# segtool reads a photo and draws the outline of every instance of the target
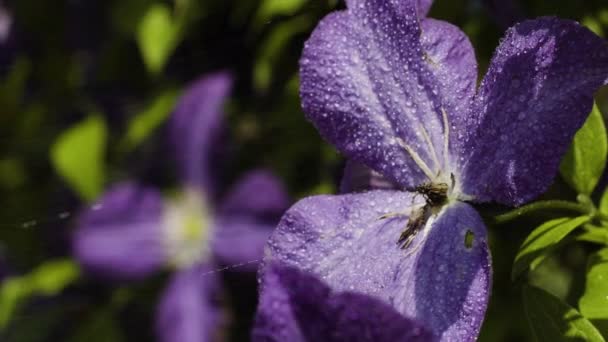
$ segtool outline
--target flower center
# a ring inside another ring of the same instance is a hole
[[[170,266],[181,269],[189,267],[208,258],[210,254],[210,250],[211,222],[208,208],[203,197],[198,191],[188,190],[167,201],[164,209],[162,226],[164,237],[164,244]]]

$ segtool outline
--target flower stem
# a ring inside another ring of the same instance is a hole
[[[579,203],[560,200],[549,200],[545,201],[540,201],[532,203],[494,217],[493,222],[496,224],[502,224],[518,218],[526,214],[537,211],[549,209],[552,210],[565,210],[574,211],[583,214],[592,214],[589,209],[589,206]]]

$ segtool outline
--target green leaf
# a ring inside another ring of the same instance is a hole
[[[594,105],[592,112],[583,126],[576,134],[572,144],[562,162],[560,168],[561,173],[566,182],[581,194],[590,195],[593,191],[603,172],[606,163],[606,159],[608,151],[608,144],[605,127],[601,113],[596,105]]]
[[[591,224],[586,224],[582,233],[576,237],[577,240],[582,241],[593,243],[601,245],[608,246],[608,228],[604,226],[598,226]]]
[[[608,328],[608,249],[607,247],[590,256],[589,263],[588,262],[585,290],[583,295],[580,299],[579,306],[581,313],[587,318],[592,320],[603,321],[601,325]],[[608,329],[604,332],[608,334]]]
[[[124,148],[130,150],[138,145],[142,142],[167,119],[176,102],[177,96],[177,91],[167,91],[156,98],[146,109],[135,116],[129,124],[125,138],[123,142]]]
[[[532,330],[537,340],[542,342],[549,341],[553,342],[566,341],[597,342],[601,342],[605,341],[595,327],[576,310],[552,295],[541,289],[525,285],[523,289],[523,296],[525,312]]]
[[[78,278],[80,272],[78,265],[71,260],[67,259],[61,259],[47,262],[41,265],[30,273],[20,277],[12,277],[5,280],[0,288],[0,327],[5,326],[21,304],[28,298],[35,295],[51,296],[55,295],[61,291],[68,285]]]
[[[599,20],[592,16],[587,15],[589,16],[586,16],[582,19],[581,24],[586,27],[597,35],[603,37],[603,33],[601,21],[600,23]]]
[[[257,13],[255,22],[258,27],[262,25],[273,17],[278,16],[287,16],[294,15],[308,0],[264,0],[261,4]]]
[[[140,21],[137,32],[137,40],[144,62],[150,73],[155,75],[160,73],[179,42],[179,37],[181,31],[177,22],[173,20],[171,10],[166,4],[156,3],[150,6]]]
[[[93,115],[62,133],[51,148],[51,161],[58,174],[84,199],[90,201],[94,199],[101,193],[104,184],[105,172],[104,158],[106,149],[107,139],[107,128],[101,116],[97,115]]]
[[[118,323],[111,310],[107,308],[102,308],[91,314],[82,324],[77,327],[73,336],[67,341],[74,342],[79,342],[83,341],[92,342],[105,342],[109,341],[116,342],[126,341],[126,340],[121,331]]]
[[[515,259],[512,271],[512,279],[518,278],[523,272],[529,268],[532,270],[541,263],[544,258],[553,251],[559,242],[575,229],[591,219],[587,216],[582,216],[575,218],[560,218],[551,220],[544,223],[531,232],[524,242],[520,247],[519,251]]]
[[[608,215],[608,188],[606,188],[601,198],[599,208],[600,213],[605,214],[603,215]]]
[[[266,40],[261,44],[254,68],[253,81],[257,90],[266,90],[272,81],[274,70],[279,63],[280,58],[284,56],[284,52],[288,44],[297,34],[309,30],[312,19],[306,16],[300,16],[279,24],[271,32]]]

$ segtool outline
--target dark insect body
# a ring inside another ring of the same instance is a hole
[[[448,185],[445,183],[426,183],[419,186],[414,189],[416,193],[420,194],[425,198],[425,202],[424,206],[415,210],[411,213],[406,227],[397,241],[397,245],[401,246],[402,249],[406,249],[412,242],[417,234],[424,226],[433,213],[434,209],[441,207],[447,200]]]

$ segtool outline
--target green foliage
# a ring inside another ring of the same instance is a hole
[[[589,216],[581,216],[576,218],[563,218],[555,219],[545,222],[530,233],[521,246],[516,256],[512,271],[512,278],[517,279],[528,267],[532,270],[541,263],[548,254],[550,254],[567,235],[577,228],[590,220]]]
[[[149,7],[143,16],[139,24],[137,32],[137,40],[144,62],[150,73],[156,75],[160,73],[164,67],[168,59],[178,44],[180,39],[181,29],[178,21],[174,20],[170,9],[166,4],[156,3]]]
[[[555,342],[565,341],[572,342],[576,341],[585,342],[600,342],[604,340],[595,327],[576,310],[552,295],[541,289],[529,286],[524,286],[523,291],[524,308],[529,322],[537,341],[542,342],[548,341]]]
[[[87,317],[83,325],[79,326],[73,336],[69,340],[68,342],[79,342],[83,341],[92,342],[121,342],[126,340],[121,331],[119,325],[110,309],[106,308],[103,308],[93,313],[88,317]]]
[[[608,188],[607,188],[602,195],[600,202],[599,208],[598,208],[601,214],[608,215]]]
[[[562,162],[560,169],[562,175],[566,181],[576,190],[581,194],[590,195],[594,189],[602,174],[606,163],[606,158],[608,151],[608,143],[606,134],[606,130],[601,113],[595,104],[589,117],[583,126],[576,134],[573,142]]]
[[[305,0],[264,0],[261,4],[257,13],[257,17],[266,20],[274,16],[281,15],[292,15],[299,9],[308,1]]]
[[[586,279],[585,291],[579,302],[579,308],[581,312],[585,317],[594,321],[597,320],[604,328],[608,328],[606,323],[608,322],[608,248],[604,248],[591,256],[589,260]],[[608,333],[607,329],[603,333]]]
[[[141,143],[156,129],[167,119],[176,102],[178,95],[176,91],[167,91],[159,96],[145,109],[134,117],[129,123],[123,146],[127,151],[133,149]]]
[[[305,0],[263,0],[260,5],[256,15],[255,23],[257,27],[261,27],[264,23],[268,21],[272,18],[276,16],[290,16],[295,14],[307,1]]]
[[[50,154],[52,163],[58,173],[72,188],[82,198],[88,201],[95,199],[102,191],[105,179],[105,170],[104,159],[106,150],[107,138],[107,129],[104,121],[102,117],[98,115],[91,115],[90,117],[70,128],[60,135],[51,148]]]
[[[311,20],[309,16],[301,16],[277,25],[265,41],[261,45],[260,52],[255,65],[253,78],[255,86],[257,90],[266,90],[271,82],[273,75],[273,70],[277,65],[278,61],[290,40],[296,35],[305,31],[309,28]]]
[[[577,236],[577,240],[582,241],[608,246],[608,230],[606,227],[593,225],[591,224],[585,224],[582,234]]]
[[[19,305],[32,296],[52,296],[58,294],[64,288],[78,278],[80,272],[78,266],[72,260],[67,259],[63,260],[55,260],[44,263],[30,273],[23,276],[10,278],[3,282],[0,288],[0,327],[5,326],[18,308]]]

